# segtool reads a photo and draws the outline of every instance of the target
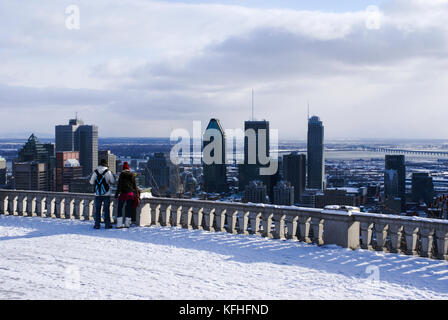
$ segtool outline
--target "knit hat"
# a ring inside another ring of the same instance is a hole
[[[100,164],[102,166],[108,166],[108,163],[106,159],[101,159]]]
[[[130,168],[128,162],[124,162],[122,169],[123,170],[130,170]]]

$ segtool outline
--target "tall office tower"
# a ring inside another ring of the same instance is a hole
[[[270,163],[262,165],[260,157],[270,158],[270,152],[269,127],[269,122],[265,120],[261,121],[245,121],[245,132],[246,134],[244,142],[244,163],[239,166],[239,189],[243,191],[249,183],[254,180],[261,180],[266,187],[269,197],[273,198],[273,187],[277,182],[278,174],[274,176],[260,175],[259,170],[262,167],[268,167]],[[261,139],[264,139],[265,143],[263,150],[259,149]]]
[[[412,174],[412,199],[414,202],[418,202],[422,201],[429,205],[433,202],[434,193],[434,189],[433,178],[427,173],[422,172],[418,173],[417,172]]]
[[[98,167],[98,127],[93,125],[82,125],[77,129],[75,137],[75,151],[80,151],[80,158],[79,162],[83,168],[83,176],[91,175],[93,171]]]
[[[3,186],[7,184],[7,165],[6,160],[2,157],[0,155],[0,186]]]
[[[80,165],[79,160],[79,152],[75,151],[67,151],[63,152],[56,152],[56,192],[69,192],[70,188],[71,181],[76,178],[81,178],[83,175],[83,171]]]
[[[301,197],[305,190],[306,182],[306,154],[299,154],[296,152],[283,156],[283,176],[284,180],[289,181],[294,188],[294,202],[298,204],[301,200]]]
[[[173,164],[170,160],[169,155],[162,153],[156,153],[148,159],[147,168],[145,173],[146,179],[146,185],[151,187],[153,194],[160,196],[167,196],[176,197],[181,191],[181,183],[179,170],[178,166]]]
[[[69,120],[69,125],[57,125],[55,128],[55,136],[56,152],[65,151],[80,151],[75,149],[75,137],[77,129],[85,123],[81,120],[76,118]]]
[[[37,138],[33,133],[29,138],[25,144],[18,152],[18,158],[16,162],[30,162],[45,163],[45,175],[47,179],[46,188],[48,188],[44,191],[54,191],[54,176],[55,164],[54,145],[50,143],[46,144],[40,143]]]
[[[55,127],[56,151],[79,151],[80,163],[83,168],[83,175],[86,176],[91,174],[98,166],[98,127],[93,125],[84,125],[83,121],[79,119],[71,119],[68,125],[59,125]]]
[[[283,205],[290,206],[294,204],[294,197],[295,189],[290,182],[281,180],[283,181],[278,182],[276,186],[274,188],[274,194],[273,203],[277,205]]]
[[[318,116],[314,116],[309,119],[308,124],[307,156],[308,160],[308,188],[313,189],[319,189],[321,190],[325,188],[325,170],[324,147],[324,127]]]
[[[401,212],[405,211],[406,207],[406,180],[405,155],[386,155],[385,158],[384,190],[386,200],[393,201],[391,200],[399,199],[401,206]]]
[[[105,159],[108,163],[109,170],[114,174],[118,173],[117,172],[116,167],[116,156],[109,151],[111,150],[102,150],[98,151],[98,165],[102,159]]]
[[[258,180],[252,180],[245,188],[243,194],[243,202],[260,203],[267,203],[267,190],[266,186],[262,181]]]
[[[47,176],[46,163],[41,163],[34,161],[30,161],[26,162],[13,162],[14,189],[21,190],[25,190],[48,191],[48,181]]]
[[[218,119],[212,118],[209,123],[204,134],[203,147],[204,151],[208,145],[214,141],[214,135],[218,134],[221,138],[221,142],[220,155],[217,154],[216,150],[210,150],[209,155],[212,158],[207,161],[215,160],[216,162],[207,164],[205,159],[203,157],[203,182],[205,191],[211,193],[221,193],[227,191],[226,158],[226,144],[225,133]]]

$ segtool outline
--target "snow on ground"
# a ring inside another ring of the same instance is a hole
[[[448,299],[448,262],[394,254],[387,254],[361,250],[354,251],[333,246],[319,247],[298,242],[274,240],[258,237],[161,227],[101,230],[93,230],[93,222],[10,216],[0,216],[0,299],[343,299]]]

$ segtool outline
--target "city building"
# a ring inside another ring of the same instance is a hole
[[[434,188],[433,179],[428,173],[422,172],[414,172],[412,175],[412,201],[416,202],[420,202],[422,201],[428,205],[429,205],[433,202],[434,194]]]
[[[90,177],[75,177],[70,180],[69,191],[69,192],[74,193],[94,193],[94,186],[90,184]]]
[[[218,119],[210,119],[210,121],[204,133],[203,146],[203,150],[207,150],[207,146],[214,142],[214,136],[219,135],[221,139],[220,155],[213,149],[208,152],[211,158],[208,162],[214,160],[213,163],[206,163],[207,161],[203,158],[203,181],[204,191],[210,193],[222,193],[228,190],[227,184],[226,165],[226,144],[225,133]],[[212,144],[214,146],[219,147],[219,145]]]
[[[325,169],[324,146],[324,127],[319,117],[314,116],[309,119],[308,124],[307,147],[308,171],[308,188],[313,189],[319,189],[321,190],[325,188]]]
[[[83,171],[82,167],[79,162],[79,152],[75,151],[66,151],[64,152],[56,152],[56,180],[55,178],[56,190],[58,192],[70,192],[70,187],[71,181],[75,178],[81,178],[83,175]]]
[[[254,181],[250,181],[248,185],[246,186],[244,191],[242,200],[246,203],[268,203],[267,194],[267,190],[266,186],[262,181],[258,180],[252,180]]]
[[[107,161],[109,170],[114,174],[118,173],[117,172],[117,168],[116,165],[117,161],[116,160],[116,156],[113,154],[112,154],[110,150],[101,150],[99,151],[98,152],[98,164],[100,164],[101,160],[104,159]]]
[[[294,204],[295,200],[294,195],[295,197],[295,188],[290,182],[282,180],[278,182],[276,186],[274,188],[274,194],[273,203],[277,205],[281,205],[290,206]]]
[[[6,160],[2,157],[0,157],[0,186],[5,186],[7,183],[7,164]]]
[[[13,162],[14,189],[21,190],[46,191],[48,191],[48,183],[47,174],[46,163],[41,163],[34,161],[30,161],[26,162]]]
[[[294,189],[294,203],[300,203],[302,194],[305,190],[306,184],[306,155],[295,152],[290,154],[283,156],[283,179],[290,182]]]
[[[47,180],[45,184],[46,186],[45,191],[54,191],[54,185],[55,157],[54,150],[55,146],[53,144],[49,143],[44,144],[40,143],[36,136],[33,134],[31,134],[24,146],[18,151],[18,159],[15,161],[20,163],[31,162],[41,163],[45,164],[44,172]],[[41,169],[35,169],[39,171]]]
[[[406,178],[405,155],[386,155],[385,158],[384,186],[384,195],[386,201],[395,201],[399,200],[401,204],[400,208],[402,212],[406,211]],[[396,205],[394,205],[394,214],[396,210]]]
[[[239,164],[239,190],[245,190],[245,188],[251,181],[256,180],[262,181],[262,183],[266,186],[269,197],[273,198],[273,188],[279,179],[278,171],[275,175],[260,175],[260,168],[270,166],[270,142],[269,137],[270,133],[269,128],[269,122],[265,120],[261,121],[245,121],[244,158],[243,164]],[[264,140],[264,145],[261,144]],[[264,149],[260,149],[261,146]]]
[[[320,193],[316,194],[315,199],[315,208],[323,208],[329,205],[335,205],[348,206],[359,207],[365,203],[367,196],[367,188],[329,188]]]
[[[169,196],[174,197],[178,196],[182,190],[182,187],[179,170],[178,166],[173,164],[170,159],[168,154],[162,153],[154,153],[154,155],[149,158],[145,174],[146,174],[146,185],[152,188],[152,194],[160,196]]]
[[[59,125],[55,127],[56,151],[79,151],[79,161],[83,169],[83,176],[91,175],[98,165],[98,127],[93,125],[85,125],[83,121],[79,119],[71,119],[68,125]]]

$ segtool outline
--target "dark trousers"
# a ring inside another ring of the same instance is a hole
[[[123,210],[123,206],[126,205],[125,208],[125,217],[127,218],[131,218],[132,216],[133,207],[132,209],[133,200],[119,200],[118,203],[118,210],[117,217],[122,217],[124,218]]]
[[[101,208],[103,204],[104,219],[104,222],[106,226],[110,226],[110,196],[96,196],[95,199],[95,213],[94,217],[95,221],[95,226],[100,226],[101,220]]]

